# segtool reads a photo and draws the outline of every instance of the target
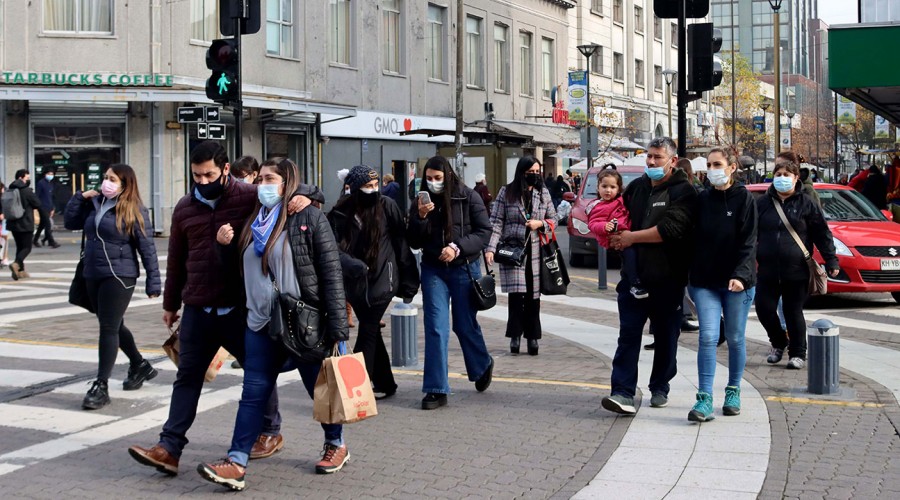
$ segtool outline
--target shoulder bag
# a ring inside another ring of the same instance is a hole
[[[803,253],[807,265],[809,269],[809,294],[814,296],[826,294],[828,281],[827,274],[823,268],[815,261],[788,220],[779,201],[773,199],[773,203],[780,218],[792,237]]]
[[[86,282],[84,275],[84,262],[85,234],[83,231],[80,254],[80,258],[75,269],[75,274],[71,283],[68,294],[68,302],[73,305],[83,308],[92,313],[96,312],[93,307],[89,298]]]
[[[465,266],[472,284],[471,295],[471,299],[477,310],[482,311],[490,309],[495,306],[497,301],[495,276],[487,261],[485,254],[482,252],[486,270],[487,273],[476,279],[472,274],[467,263]]]
[[[270,270],[270,275],[275,291],[275,296],[272,303],[268,332],[270,338],[284,346],[292,355],[298,358],[312,350],[322,347],[325,341],[325,314],[321,314],[318,309],[305,303],[299,298],[287,293],[281,292],[273,274]]]

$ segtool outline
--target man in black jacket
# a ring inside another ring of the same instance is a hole
[[[31,277],[25,270],[24,261],[31,252],[33,244],[32,238],[34,231],[34,210],[41,208],[41,202],[30,186],[30,175],[27,169],[19,169],[15,175],[16,179],[10,184],[9,189],[19,191],[21,203],[24,209],[24,215],[17,219],[7,221],[7,229],[12,232],[16,247],[16,253],[14,262],[10,264],[11,273],[13,280]]]
[[[660,137],[649,143],[646,175],[630,183],[624,193],[624,201],[632,222],[631,230],[611,236],[611,246],[619,250],[635,245],[637,249],[639,279],[649,293],[649,298],[638,300],[629,293],[634,277],[624,273],[617,287],[620,322],[618,346],[613,362],[611,395],[602,399],[604,409],[632,416],[636,411],[633,400],[637,385],[637,369],[643,328],[649,318],[655,345],[653,367],[650,377],[651,407],[665,407],[668,402],[669,382],[676,373],[676,351],[683,315],[682,303],[691,262],[694,213],[696,209],[697,193],[683,170],[675,168],[677,160],[675,143],[669,137]]]

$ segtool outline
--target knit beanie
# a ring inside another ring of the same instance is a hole
[[[379,176],[377,172],[371,167],[363,165],[359,165],[353,167],[347,175],[344,181],[349,188],[351,193],[353,193],[360,189],[363,185],[367,184],[373,180],[377,180]]]

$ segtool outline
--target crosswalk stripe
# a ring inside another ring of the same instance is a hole
[[[86,412],[18,404],[2,403],[0,407],[0,415],[3,415],[4,426],[42,431],[60,434],[69,434],[114,421],[120,419],[118,417]]]
[[[41,311],[40,315],[41,319],[45,319],[68,316],[85,313],[89,313],[86,310],[76,306],[65,306]],[[35,312],[18,312],[16,313],[0,314],[0,326],[11,326],[18,322],[24,321],[35,320]],[[162,298],[159,297],[151,299],[148,298],[132,300],[129,305],[129,309],[139,307],[162,304]]]
[[[61,290],[42,288],[35,288],[37,289],[22,290],[18,290],[6,292],[0,292],[0,310],[7,308],[8,304],[7,300],[31,296],[39,296],[53,294],[60,294]]]
[[[22,388],[41,383],[59,379],[68,375],[63,373],[28,370],[0,369],[0,386],[5,387],[9,387]]]

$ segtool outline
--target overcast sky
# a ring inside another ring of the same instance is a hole
[[[820,18],[830,25],[858,23],[858,5],[857,0],[818,0],[818,13]]]

